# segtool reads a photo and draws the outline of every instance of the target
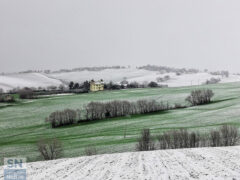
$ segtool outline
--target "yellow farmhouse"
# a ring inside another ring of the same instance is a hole
[[[104,84],[103,80],[97,81],[91,80],[90,85],[90,90],[91,92],[102,91],[104,90]]]

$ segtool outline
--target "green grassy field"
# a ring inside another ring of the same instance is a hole
[[[0,104],[0,158],[8,156],[20,156],[27,157],[29,162],[39,160],[39,154],[36,147],[36,143],[39,139],[52,137],[56,137],[62,141],[64,148],[64,157],[82,156],[86,146],[95,145],[99,153],[107,153],[129,151],[134,151],[137,137],[138,137],[141,129],[146,128],[150,128],[153,134],[157,134],[170,129],[181,128],[189,128],[191,131],[196,129],[202,132],[219,126],[225,123],[234,124],[240,127],[240,83],[228,83],[215,85],[161,89],[159,88],[133,89],[114,91],[107,91],[94,93],[74,95],[56,96],[45,98],[30,100],[18,100],[18,102],[13,104]],[[52,111],[61,110],[65,108],[79,109],[85,104],[91,101],[105,101],[117,99],[135,100],[140,99],[155,99],[159,101],[169,102],[171,104],[177,103],[186,104],[185,99],[194,88],[209,88],[213,90],[215,95],[211,104],[183,109],[173,110],[166,112],[143,115],[136,115],[129,117],[125,117],[109,119],[54,129],[52,129],[43,121]],[[126,137],[123,136],[126,131]]]

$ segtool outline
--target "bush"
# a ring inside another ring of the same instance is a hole
[[[211,78],[211,79],[206,81],[206,84],[216,84],[220,82],[222,80],[219,78]]]
[[[191,95],[186,98],[186,101],[190,103],[190,104],[194,106],[199,105],[206,104],[211,102],[211,99],[214,95],[213,91],[208,89],[207,90],[203,89],[204,90],[195,90],[191,92]]]
[[[142,129],[141,135],[140,139],[139,137],[138,143],[136,147],[137,150],[140,151],[146,151],[155,150],[155,144],[150,134],[150,130],[148,129],[144,129],[143,131]]]
[[[39,151],[41,156],[42,156],[44,160],[50,160],[57,159],[61,157],[62,157],[63,149],[62,150],[62,145],[60,141],[58,139],[54,138],[55,139],[47,139],[41,140],[37,143],[38,151]]]

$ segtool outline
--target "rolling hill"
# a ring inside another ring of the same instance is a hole
[[[163,78],[165,76],[170,76],[169,80],[163,82],[159,82],[159,84],[166,85],[170,87],[175,87],[196,85],[200,85],[204,83],[208,80],[212,78],[219,78],[221,79],[220,83],[233,82],[240,81],[240,76],[231,74],[228,78],[217,75],[212,75],[208,73],[202,72],[197,73],[176,75],[176,73],[162,73],[155,71],[151,71],[142,69],[132,68],[128,68],[124,69],[107,69],[100,71],[90,71],[86,70],[82,71],[64,72],[59,72],[47,74],[43,73],[18,73],[12,74],[0,75],[0,88],[6,91],[10,90],[14,88],[33,87],[37,88],[40,87],[45,88],[49,86],[58,86],[62,84],[66,84],[71,81],[77,82],[81,83],[87,80],[95,79],[96,80],[102,79],[106,82],[112,81],[118,83],[120,83],[125,77],[128,82],[132,82],[136,81],[140,83],[155,81],[159,78]]]

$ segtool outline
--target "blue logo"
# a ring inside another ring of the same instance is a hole
[[[26,158],[4,158],[4,180],[26,180]]]

